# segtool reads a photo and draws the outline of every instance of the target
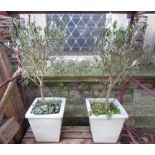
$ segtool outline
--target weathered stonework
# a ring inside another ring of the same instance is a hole
[[[72,90],[69,92],[69,96],[73,97],[78,96],[80,95],[79,90]]]
[[[104,88],[104,86],[103,82],[72,82],[74,81],[68,82],[51,82],[47,81],[49,82],[45,82],[45,86],[44,91],[46,97],[65,97],[67,98],[66,103],[66,105],[64,117],[64,125],[89,125],[87,112],[86,107],[85,99],[89,97],[105,97],[106,93],[106,91],[100,88]],[[126,122],[127,126],[132,127],[148,127],[146,126],[151,127],[151,123],[148,124],[149,123],[147,121],[151,119],[151,122],[155,122],[154,119],[155,119],[154,108],[155,110],[154,102],[155,104],[154,98],[146,94],[143,90],[139,89],[136,88],[135,85],[130,83],[126,85],[126,89],[124,95],[124,101],[123,105],[129,114],[129,118]],[[40,97],[40,93],[38,87],[31,83],[30,82],[28,86],[26,89],[27,99],[27,103],[30,105],[35,98],[36,97]],[[118,86],[116,86],[113,90],[111,96],[112,97],[118,97],[120,91]],[[154,84],[153,84],[146,82],[144,84],[153,90],[155,90]],[[155,124],[152,124],[152,126],[155,126]]]
[[[95,97],[99,97],[100,93],[100,92],[95,90],[93,93],[94,98]]]
[[[124,97],[124,104],[132,104],[133,102],[133,94],[125,94]]]
[[[65,83],[67,84],[65,85],[71,89],[77,89],[78,87],[78,83],[70,82],[69,83]]]
[[[87,83],[81,83],[78,87],[79,90],[85,90],[89,89],[89,84]]]
[[[144,83],[144,84],[147,88],[152,89],[154,86],[154,84],[152,83]]]
[[[13,26],[12,19],[11,17],[4,16],[0,15],[0,34],[1,38],[0,39],[2,40],[6,40],[10,38],[9,31],[9,29]]]
[[[100,90],[100,91],[104,89],[105,88],[105,84],[103,83],[93,83],[92,85],[91,83],[90,89],[95,90]]]
[[[81,96],[86,97],[91,96],[91,92],[87,90],[83,90],[80,92]]]
[[[17,22],[18,20],[22,29],[25,25],[25,20],[21,18],[18,18],[20,17],[16,14],[17,15],[10,15],[6,16],[4,15],[0,15],[0,46],[3,46],[2,42],[4,42],[10,40],[10,29],[13,28],[13,17],[16,18]],[[10,49],[7,49],[6,51],[11,65],[13,70],[16,70],[17,68],[17,62],[16,60],[14,51]]]
[[[140,105],[145,104],[154,104],[155,102],[155,98],[149,95],[143,90],[139,89],[135,89],[133,95],[134,99],[133,97],[133,103],[136,104],[142,104]],[[155,92],[155,89],[153,89],[151,90]]]

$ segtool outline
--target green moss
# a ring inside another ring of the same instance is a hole
[[[110,97],[113,98],[117,97],[117,91],[115,90],[114,89],[111,93]],[[101,98],[105,98],[106,96],[107,90],[106,92],[105,90],[101,92],[99,96]]]
[[[84,104],[66,104],[65,110],[65,114],[64,115],[68,117],[71,116],[69,117],[73,116],[71,117],[77,116],[86,117],[87,115],[86,105]]]
[[[68,97],[67,100],[67,104],[69,105],[73,105],[71,104],[75,105],[78,105],[85,104],[85,98],[79,97]]]
[[[58,90],[54,92],[54,95],[60,97],[67,97],[68,95],[68,90],[61,88],[63,89],[56,89]]]
[[[103,76],[103,72],[100,66],[101,65],[94,62],[89,61],[77,62],[71,61],[63,63],[60,61],[61,62],[57,62],[57,65],[50,68],[47,68],[45,71],[45,75],[43,76],[47,76],[54,77],[54,80],[56,76],[58,76],[60,80],[61,75],[63,78],[61,79],[66,79],[66,80],[70,79],[67,77],[81,77],[86,76],[90,77],[95,76]],[[155,75],[154,69],[155,65],[155,64],[151,64],[149,65],[141,65],[139,66],[139,70],[135,70],[133,73],[134,76],[141,77],[154,77]],[[106,75],[108,74],[104,73],[104,77],[108,76]],[[30,71],[31,73],[31,68],[29,67],[28,67]],[[33,71],[31,75],[33,76]],[[149,69],[149,74],[148,72]]]

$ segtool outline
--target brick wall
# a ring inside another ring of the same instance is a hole
[[[10,29],[13,28],[13,23],[12,19],[15,18],[20,21],[20,26],[23,27],[24,27],[25,23],[25,21],[24,20],[19,18],[19,15],[15,14],[10,14],[10,15],[6,13],[1,14],[0,12],[0,46],[3,46],[2,42],[10,40]],[[17,66],[17,63],[15,57],[15,52],[14,54],[13,50],[9,49],[5,50],[7,51],[7,54],[13,70],[16,70]]]
[[[12,19],[12,17],[1,15],[0,16],[0,38],[3,42],[3,40],[8,40],[10,37],[9,33],[9,29],[13,26]]]

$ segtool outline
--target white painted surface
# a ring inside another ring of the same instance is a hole
[[[42,34],[44,34],[43,30],[46,25],[46,14],[30,14],[30,15],[31,21],[35,21],[36,25],[41,27],[42,29]],[[29,14],[20,14],[20,17],[25,19],[26,24],[28,21],[28,16]]]
[[[121,114],[114,114],[111,119],[106,119],[108,118],[104,115],[97,116],[93,115],[89,116],[89,119],[92,136],[95,143],[116,143],[118,139],[124,123],[125,119],[128,118],[128,114],[127,113],[121,105],[117,99],[111,98],[110,97],[109,102],[113,102],[120,110]],[[88,113],[93,111],[91,109],[90,101],[103,101],[104,103],[105,98],[87,98],[86,101],[86,105]]]
[[[144,45],[148,45],[152,47],[152,49],[155,45],[155,14],[143,14],[147,16],[148,16],[147,25],[147,26],[144,39]]]
[[[46,97],[45,100],[61,99],[62,101],[60,111],[58,114],[55,114],[35,115],[31,113],[32,109],[34,104],[36,104],[37,100],[41,100],[41,98],[37,98],[35,99],[30,107],[27,112],[25,116],[26,119],[27,117],[30,124],[32,131],[36,140],[36,141],[43,142],[59,142],[60,138],[61,129],[63,116],[64,114],[65,105],[66,101],[66,98],[47,97]]]
[[[112,21],[113,22],[116,20],[119,27],[123,27],[121,26],[126,27],[127,27],[129,23],[129,19],[127,18],[127,14],[122,14],[124,13],[120,14],[114,14],[116,13],[110,14],[110,13],[105,16],[107,16],[107,20],[111,15]]]

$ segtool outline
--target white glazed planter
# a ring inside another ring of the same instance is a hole
[[[60,109],[60,112],[56,114],[52,114],[36,115],[32,114],[31,112],[34,104],[36,104],[37,100],[41,100],[41,98],[37,98],[35,99],[30,107],[27,112],[25,116],[28,120],[30,124],[32,131],[36,140],[36,141],[41,142],[59,142],[60,138],[61,129],[63,116],[64,114],[65,105],[66,101],[66,98],[49,97],[45,97],[45,100],[61,99],[62,101]]]
[[[96,116],[94,115],[89,116],[89,119],[91,131],[94,143],[116,143],[118,139],[124,123],[126,118],[128,118],[128,114],[127,113],[121,105],[117,99],[111,98],[109,100],[110,103],[115,103],[113,104],[119,108],[121,113],[119,114],[114,114],[111,119],[107,119],[107,116],[103,115]],[[104,103],[105,98],[87,98],[86,100],[86,104],[88,113],[92,111],[90,103],[90,101],[103,101]]]

